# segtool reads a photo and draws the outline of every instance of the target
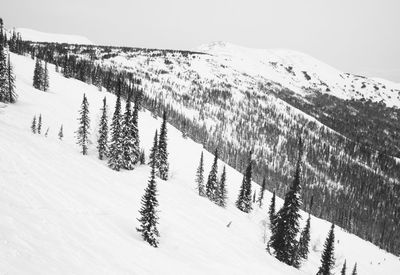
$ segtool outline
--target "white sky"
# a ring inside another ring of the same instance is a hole
[[[82,35],[99,44],[160,48],[193,49],[202,44],[220,40],[255,48],[286,48],[305,52],[343,71],[386,78],[400,83],[400,0],[201,0],[197,1],[187,0],[0,0],[1,14],[7,27],[23,27],[49,32]]]

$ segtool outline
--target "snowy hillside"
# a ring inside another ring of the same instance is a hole
[[[64,34],[48,33],[39,31],[26,28],[18,28],[17,27],[16,32],[20,33],[23,40],[39,42],[51,42],[64,43],[73,44],[92,45],[93,43],[87,38],[82,36],[76,35],[68,35]]]
[[[228,166],[227,171],[229,200],[227,209],[222,209],[204,198],[198,196],[195,190],[194,177],[202,147],[189,139],[183,139],[181,133],[172,126],[168,127],[171,179],[166,182],[158,180],[160,208],[160,247],[156,249],[143,242],[136,230],[141,197],[150,173],[148,166],[141,166],[132,171],[114,172],[96,157],[95,142],[102,98],[107,96],[110,111],[116,98],[111,94],[98,91],[96,87],[79,81],[65,78],[50,66],[50,91],[46,93],[33,89],[31,85],[34,61],[29,58],[11,54],[17,78],[18,103],[0,109],[0,273],[9,274],[278,274],[316,274],[323,243],[330,226],[328,222],[313,217],[311,223],[311,252],[308,262],[298,271],[279,262],[265,251],[263,222],[267,217],[267,208],[271,195],[267,192],[263,209],[256,208],[251,214],[245,214],[236,209],[234,204],[242,178],[241,174]],[[357,237],[337,228],[335,248],[336,273],[346,258],[349,269],[357,261],[359,275],[394,274],[400,269],[400,262],[398,258]],[[81,155],[74,139],[74,132],[77,128],[77,114],[84,92],[88,98],[92,124],[91,144],[88,157]],[[148,154],[154,132],[161,124],[161,119],[154,119],[148,111],[139,113],[141,144]],[[32,134],[29,128],[33,115],[42,114],[44,131],[49,127],[49,137]],[[63,141],[57,140],[57,131],[63,123],[65,137]],[[206,175],[211,164],[212,155],[205,152]]]

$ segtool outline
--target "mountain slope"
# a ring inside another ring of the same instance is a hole
[[[73,44],[92,45],[93,43],[87,38],[82,36],[76,35],[71,35],[51,33],[48,33],[35,30],[26,28],[18,28],[17,27],[16,32],[20,33],[21,36],[23,40],[29,41],[42,42],[50,42],[64,43]]]
[[[77,128],[77,116],[83,93],[87,94],[92,121],[92,142],[96,139],[96,128],[103,96],[107,96],[110,114],[115,98],[112,94],[98,91],[96,87],[74,80],[65,78],[54,72],[54,67],[50,65],[50,90],[47,94],[33,89],[31,83],[34,61],[28,58],[12,54],[12,61],[15,67],[19,97],[18,103],[0,109],[0,244],[0,273],[21,274],[194,274],[316,274],[321,251],[330,223],[312,217],[311,230],[312,234],[310,259],[299,271],[282,264],[266,253],[263,241],[263,230],[262,222],[266,217],[271,194],[267,191],[263,209],[256,208],[249,216],[241,212],[233,206],[243,176],[231,167],[227,168],[229,201],[227,209],[219,208],[206,199],[198,196],[195,191],[194,176],[202,147],[189,139],[182,139],[182,133],[168,126],[171,178],[168,182],[158,181],[160,204],[160,248],[154,249],[143,242],[135,230],[141,198],[149,176],[149,167],[141,166],[132,171],[115,172],[106,167],[105,163],[96,159],[95,144],[90,145],[89,156],[81,156],[72,134]],[[398,258],[357,237],[336,228],[336,272],[345,258],[350,266],[357,260],[359,274],[394,274],[400,267]],[[161,119],[154,119],[147,111],[140,113],[139,125],[142,145],[148,154],[154,132],[161,124]],[[50,126],[49,137],[31,134],[29,128],[32,117],[40,113],[43,117],[43,132]],[[212,155],[205,151],[205,166],[207,175],[212,161]],[[64,126],[65,140],[59,141],[56,135],[61,122]],[[231,221],[231,227],[225,227]]]

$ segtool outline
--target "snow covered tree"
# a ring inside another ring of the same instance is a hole
[[[115,109],[112,120],[111,129],[111,144],[109,149],[108,160],[108,166],[112,169],[118,171],[123,167],[122,155],[123,151],[122,149],[121,134],[121,104],[120,91],[118,91],[115,107]]]
[[[259,204],[260,209],[262,206],[264,195],[264,194],[266,187],[266,179],[264,175],[260,191],[259,196],[257,200],[257,201]]]
[[[33,87],[37,89],[42,90],[42,86],[43,72],[43,68],[41,62],[37,57],[36,60],[34,71],[33,82]]]
[[[321,261],[321,266],[318,271],[317,275],[332,275],[331,271],[333,267],[335,262],[334,255],[334,238],[335,240],[334,231],[334,224],[332,224],[332,225],[327,238],[324,245],[324,250],[322,254]]]
[[[141,149],[140,154],[139,160],[140,158],[140,164],[143,165],[146,163],[146,158],[144,149]]]
[[[163,120],[160,131],[159,141],[158,145],[159,159],[159,174],[160,178],[164,180],[168,180],[169,166],[168,158],[167,143],[167,122],[166,111],[164,111],[163,116]]]
[[[98,144],[97,146],[99,159],[102,160],[107,156],[108,148],[108,121],[107,106],[106,97],[104,97],[103,102],[103,106],[101,109],[102,114],[100,119],[98,137],[98,141],[97,139]]]
[[[15,76],[13,72],[13,68],[10,59],[10,55],[8,55],[8,59],[6,75],[6,79],[7,83],[6,88],[6,102],[13,103],[15,103],[17,99],[17,95],[15,89]]]
[[[76,132],[77,143],[81,148],[81,152],[83,155],[87,155],[87,149],[88,149],[90,125],[89,110],[89,104],[87,100],[86,96],[84,93],[82,104],[81,103],[81,108],[79,112],[80,116],[78,119],[79,123],[79,127],[77,131]]]
[[[59,140],[62,140],[64,136],[63,131],[63,126],[62,124],[59,130],[58,136]]]
[[[275,191],[274,191],[272,196],[271,201],[268,212],[269,218],[269,222],[270,220],[269,226],[272,231],[273,228],[275,223],[276,213],[275,214],[276,210],[275,211],[276,196]]]
[[[226,167],[224,166],[220,181],[218,186],[217,199],[216,201],[217,205],[221,206],[222,207],[226,207],[227,194],[226,185]]]
[[[42,81],[42,90],[44,91],[48,91],[49,87],[49,78],[48,65],[46,60],[44,68],[41,83]]]
[[[139,162],[140,154],[140,139],[139,134],[138,119],[140,107],[140,102],[138,97],[135,97],[133,110],[130,122],[130,129],[132,138],[134,142],[133,151],[134,159],[134,164],[136,164]]]
[[[307,261],[309,252],[310,230],[310,222],[311,216],[309,215],[304,228],[301,233],[298,245],[297,254],[298,252],[299,260],[301,261],[302,259]]]
[[[130,170],[134,170],[134,165],[138,162],[139,152],[135,147],[135,140],[132,134],[133,134],[132,128],[134,127],[132,124],[132,119],[131,104],[130,95],[126,101],[126,105],[125,112],[123,117],[122,132],[121,138],[122,154],[122,158],[123,168]]]
[[[154,136],[153,145],[150,152],[149,159],[149,163],[148,163],[151,167],[153,166],[157,168],[159,165],[158,145],[158,134],[157,129]]]
[[[340,275],[346,275],[346,268],[347,270],[346,263],[346,259],[342,267]]]
[[[36,134],[37,132],[36,118],[36,114],[33,118],[31,125],[31,129],[32,133]]]
[[[38,120],[37,129],[37,133],[40,134],[41,134],[42,122],[42,117],[40,113]]]
[[[355,263],[352,273],[352,275],[357,275],[357,263]]]
[[[196,172],[196,177],[195,181],[197,185],[197,189],[200,196],[205,196],[204,178],[204,165],[203,156],[203,152],[201,152],[201,155],[199,165]]]
[[[216,149],[214,155],[214,160],[208,177],[206,185],[206,191],[205,189],[206,195],[210,200],[215,202],[218,189],[218,182],[217,178],[218,168],[218,149]]]
[[[145,189],[145,193],[141,200],[142,206],[139,212],[141,217],[137,220],[140,222],[140,226],[136,230],[141,233],[143,239],[147,242],[154,247],[158,247],[160,234],[157,228],[158,221],[157,208],[158,207],[157,192],[155,176],[155,168],[154,163],[151,168],[151,173],[147,188]]]
[[[270,247],[274,248],[274,254],[277,259],[289,265],[296,266],[298,265],[296,256],[297,244],[296,238],[299,231],[300,208],[301,204],[300,194],[301,188],[300,184],[302,149],[302,142],[300,137],[299,142],[299,150],[295,173],[293,182],[285,196],[283,207],[278,212],[274,220],[270,242]]]
[[[6,102],[7,96],[7,63],[5,51],[3,44],[0,43],[0,102]]]
[[[251,151],[249,155],[248,164],[245,173],[243,177],[242,184],[240,189],[238,198],[236,202],[236,205],[238,209],[246,213],[249,213],[252,209],[252,194],[251,190],[252,168],[252,153]]]

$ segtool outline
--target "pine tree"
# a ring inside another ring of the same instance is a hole
[[[203,152],[201,152],[200,162],[196,172],[196,177],[195,181],[197,184],[197,189],[200,196],[205,196],[204,178],[204,165],[203,156]]]
[[[46,130],[45,135],[45,137],[47,137],[49,132],[49,126]]]
[[[7,71],[6,73],[7,85],[6,90],[7,88],[7,99],[6,101],[10,103],[15,103],[17,99],[17,95],[15,91],[15,76],[13,72],[13,68],[11,64],[10,57],[10,55],[8,55]]]
[[[273,227],[274,229],[276,214],[275,206],[276,202],[276,195],[274,190],[271,200],[271,201],[268,212],[269,216],[269,220],[270,222],[269,226],[272,232]]]
[[[48,91],[49,87],[49,80],[48,65],[46,60],[45,64],[42,77],[42,90],[44,91]]]
[[[146,158],[144,149],[143,148],[140,152],[140,164],[143,165],[146,163]]]
[[[133,151],[133,159],[135,165],[139,162],[140,155],[140,140],[139,135],[138,118],[140,107],[139,97],[135,97],[134,106],[130,122],[130,129],[132,138],[134,142]]]
[[[304,228],[301,233],[298,245],[297,253],[298,253],[299,258],[300,262],[302,260],[307,260],[308,258],[309,251],[310,231],[310,222],[311,216],[309,215]]]
[[[99,159],[102,160],[107,156],[108,148],[108,121],[107,108],[106,97],[104,97],[103,102],[103,106],[101,109],[102,114],[101,117],[99,125],[98,140],[97,139],[98,144],[97,146]]]
[[[248,165],[246,169],[245,173],[243,177],[242,184],[240,189],[238,198],[236,202],[236,205],[238,209],[246,213],[249,213],[252,209],[252,199],[251,195],[252,195],[251,189],[252,169],[252,152],[250,152],[248,161]]]
[[[346,264],[346,259],[342,267],[340,275],[341,274],[342,275],[346,275],[346,267],[347,269]]]
[[[153,145],[150,152],[149,159],[149,163],[148,163],[152,168],[152,166],[157,167],[159,166],[159,162],[158,147],[158,134],[157,130],[156,130],[153,142]]]
[[[132,124],[132,119],[131,106],[130,95],[126,102],[126,106],[124,115],[123,120],[121,141],[122,151],[122,157],[123,167],[128,170],[133,170],[139,156],[137,150],[135,153],[135,141],[133,135],[132,127],[134,127]]]
[[[159,141],[158,145],[159,159],[159,174],[161,179],[164,180],[168,180],[169,166],[168,160],[167,141],[167,124],[166,111],[164,111],[163,116],[163,120],[160,131]]]
[[[157,194],[156,182],[155,177],[155,167],[156,166],[152,165],[151,170],[151,175],[148,184],[147,188],[145,189],[145,193],[141,200],[142,206],[139,212],[141,217],[137,220],[140,222],[140,226],[136,230],[141,233],[143,239],[147,242],[154,247],[158,247],[160,234],[157,228],[158,221],[157,210],[158,205]]]
[[[355,263],[352,273],[352,275],[357,275],[357,263]]]
[[[272,234],[270,241],[270,245],[274,250],[275,257],[279,260],[289,265],[298,266],[296,254],[297,246],[297,242],[296,237],[299,231],[300,208],[301,204],[300,195],[301,188],[300,183],[301,168],[302,148],[301,137],[299,140],[299,153],[293,182],[288,192],[286,193],[283,206],[277,213],[273,223]]]
[[[226,207],[227,194],[226,185],[226,167],[224,166],[220,181],[219,183],[217,195],[217,205],[221,206],[222,207]]]
[[[36,134],[37,133],[36,118],[36,114],[33,118],[31,126],[31,129],[32,133]]]
[[[0,44],[0,102],[6,102],[7,96],[7,63],[6,56],[4,48],[2,44]]]
[[[321,261],[321,266],[317,274],[318,275],[332,275],[331,270],[333,267],[335,262],[334,255],[334,238],[335,240],[334,231],[334,224],[332,224],[332,225],[327,238],[324,245],[324,250],[322,254]]]
[[[218,149],[216,149],[214,155],[214,160],[208,177],[206,185],[206,191],[205,189],[206,195],[210,200],[215,202],[217,197],[216,198],[218,187],[218,182],[217,178],[218,168]]]
[[[83,100],[81,106],[81,108],[79,112],[80,116],[78,119],[79,123],[79,127],[77,131],[76,130],[77,143],[81,148],[81,152],[83,155],[87,155],[87,149],[88,149],[90,125],[89,110],[89,105],[85,94],[84,93]]]
[[[122,156],[123,150],[122,152],[121,131],[121,106],[120,91],[119,89],[117,97],[114,114],[112,119],[111,130],[111,144],[109,149],[109,153],[108,166],[112,169],[118,171],[122,168],[123,164],[122,160]]]
[[[33,87],[37,89],[42,90],[42,84],[43,74],[43,70],[41,62],[37,57],[36,59],[35,67],[34,71],[33,82]]]
[[[63,131],[63,125],[61,125],[58,135],[59,140],[62,140],[64,136]]]
[[[264,195],[264,194],[266,187],[266,179],[264,175],[263,179],[260,192],[257,201],[259,204],[260,209],[262,206]]]
[[[42,117],[40,113],[38,120],[37,129],[37,133],[40,134],[41,134],[42,122]]]

